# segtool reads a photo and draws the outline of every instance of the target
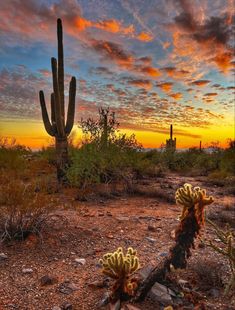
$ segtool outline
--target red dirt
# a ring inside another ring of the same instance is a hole
[[[126,249],[129,245],[137,250],[141,265],[156,265],[166,254],[174,241],[171,236],[171,232],[175,229],[178,223],[177,217],[180,213],[180,207],[165,202],[157,198],[150,198],[146,196],[122,196],[118,198],[109,200],[99,199],[88,202],[81,202],[74,200],[76,191],[64,190],[63,193],[48,195],[49,200],[53,195],[59,201],[57,210],[54,214],[62,216],[50,220],[51,224],[42,234],[42,238],[31,236],[25,241],[1,245],[0,252],[7,254],[8,259],[0,261],[0,310],[6,309],[35,310],[49,310],[56,306],[62,307],[65,302],[70,303],[76,310],[90,310],[97,309],[97,305],[108,288],[95,289],[88,285],[97,280],[102,282],[103,276],[97,261],[106,253],[115,250],[120,246]],[[198,278],[193,267],[200,260],[215,262],[222,271],[225,278],[228,272],[228,264],[221,256],[215,253],[211,249],[196,246],[187,269],[175,274],[175,279],[183,279],[189,281],[188,298],[192,298],[191,306],[194,302],[195,309],[235,309],[235,298],[225,299],[222,294],[224,288],[218,287],[219,297],[212,297],[208,289],[202,289],[202,284]],[[218,211],[224,206],[234,202],[234,197],[219,197],[217,188],[209,188],[207,192],[215,196],[216,203],[209,207],[211,213]],[[172,176],[160,182],[172,184],[173,189],[185,182],[200,185],[195,179]],[[161,305],[148,299],[143,303],[135,305],[141,309],[146,310],[161,309]],[[67,295],[58,291],[64,281],[70,281],[77,289]],[[46,275],[54,277],[53,284],[42,286],[39,280]],[[213,239],[217,238],[210,228],[206,228],[206,235]],[[85,258],[85,265],[79,265],[75,262],[75,258]],[[158,181],[148,180],[151,188],[159,187]],[[34,272],[27,274],[22,272],[22,268],[32,268]],[[149,223],[157,228],[152,232],[148,228]],[[175,309],[193,309],[184,305]],[[157,240],[151,242],[145,238],[150,237]]]

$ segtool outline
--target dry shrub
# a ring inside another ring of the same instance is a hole
[[[166,202],[170,203],[174,203],[175,200],[173,195],[168,191],[158,188],[147,188],[134,184],[131,189],[130,193],[134,195],[144,196],[149,198],[153,198],[159,199]]]
[[[222,264],[219,263],[208,259],[199,259],[192,265],[191,269],[196,273],[197,279],[199,283],[202,290],[208,290],[215,287],[219,288],[223,287],[223,279],[222,281],[223,275]]]
[[[235,228],[235,216],[234,207],[232,206],[228,209],[223,209],[219,212],[210,212],[207,214],[207,218],[210,220],[214,221],[218,226],[223,227],[227,224],[228,224],[233,228]]]
[[[44,225],[45,224],[51,210],[51,207],[48,203],[48,198],[46,202],[46,197],[41,195],[35,191],[35,185],[26,185],[21,181],[17,179],[16,180],[12,179],[10,180],[5,177],[5,182],[2,182],[2,185],[0,189],[0,241],[4,241],[14,239],[25,239],[28,235],[32,233],[39,234]],[[4,177],[1,177],[1,181],[3,181]]]

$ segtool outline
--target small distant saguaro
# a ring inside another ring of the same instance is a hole
[[[175,151],[176,149],[176,138],[173,139],[173,126],[171,123],[170,128],[170,139],[167,139],[166,142],[166,149]]]
[[[49,119],[45,101],[44,94],[42,90],[39,93],[40,102],[41,106],[43,123],[46,130],[49,135],[55,138],[56,153],[57,161],[57,177],[59,182],[64,183],[66,176],[65,171],[69,164],[68,149],[68,136],[71,132],[74,123],[75,107],[76,85],[76,78],[72,77],[70,82],[69,89],[69,95],[67,113],[67,121],[65,118],[65,106],[64,83],[64,68],[63,45],[63,36],[62,23],[61,19],[57,19],[57,24],[58,53],[58,62],[55,58],[51,58],[52,73],[53,83],[53,91],[51,94],[51,119]]]

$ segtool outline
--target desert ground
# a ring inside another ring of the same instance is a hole
[[[113,251],[122,246],[125,250],[130,246],[137,250],[142,269],[156,265],[166,257],[170,247],[174,244],[174,231],[179,221],[180,207],[175,204],[174,197],[175,190],[185,183],[189,183],[206,188],[208,193],[214,197],[215,202],[207,208],[207,216],[214,221],[222,228],[227,221],[234,230],[235,226],[235,197],[231,194],[226,193],[226,188],[214,183],[208,183],[205,177],[194,177],[184,176],[174,173],[168,173],[162,177],[143,178],[135,183],[132,194],[119,189],[118,185],[96,185],[81,197],[77,188],[60,188],[54,180],[44,193],[49,206],[53,200],[54,206],[45,226],[39,235],[29,234],[24,240],[2,243],[0,249],[0,309],[39,310],[52,310],[66,309],[89,310],[102,308],[102,301],[109,290],[111,285],[110,281],[102,274],[99,259],[107,252]],[[229,270],[228,261],[210,248],[204,245],[204,240],[211,239],[220,246],[220,241],[216,236],[214,230],[206,224],[193,250],[186,269],[173,271],[170,275],[170,280],[165,284],[173,290],[172,295],[166,292],[160,297],[151,295],[143,302],[122,309],[137,309],[148,310],[163,309],[171,304],[174,309],[235,309],[235,299],[232,291],[228,297],[223,297],[224,285],[228,279]],[[35,168],[33,172],[36,178],[44,178],[46,174],[53,172],[51,166],[40,170]],[[25,177],[25,182],[30,182],[32,177]]]

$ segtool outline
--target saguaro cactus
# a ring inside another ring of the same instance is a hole
[[[62,23],[61,19],[57,19],[57,24],[58,53],[58,64],[56,58],[51,58],[51,62],[53,83],[53,92],[51,95],[51,122],[49,118],[45,102],[44,94],[42,90],[40,90],[39,95],[43,121],[45,129],[49,135],[55,137],[55,141],[57,162],[57,176],[59,181],[62,182],[65,180],[65,170],[69,163],[68,150],[68,136],[72,129],[74,123],[75,107],[76,85],[76,78],[74,77],[71,78],[69,89],[69,97],[67,113],[67,120],[65,121],[64,79],[64,70],[63,47],[63,34]]]

